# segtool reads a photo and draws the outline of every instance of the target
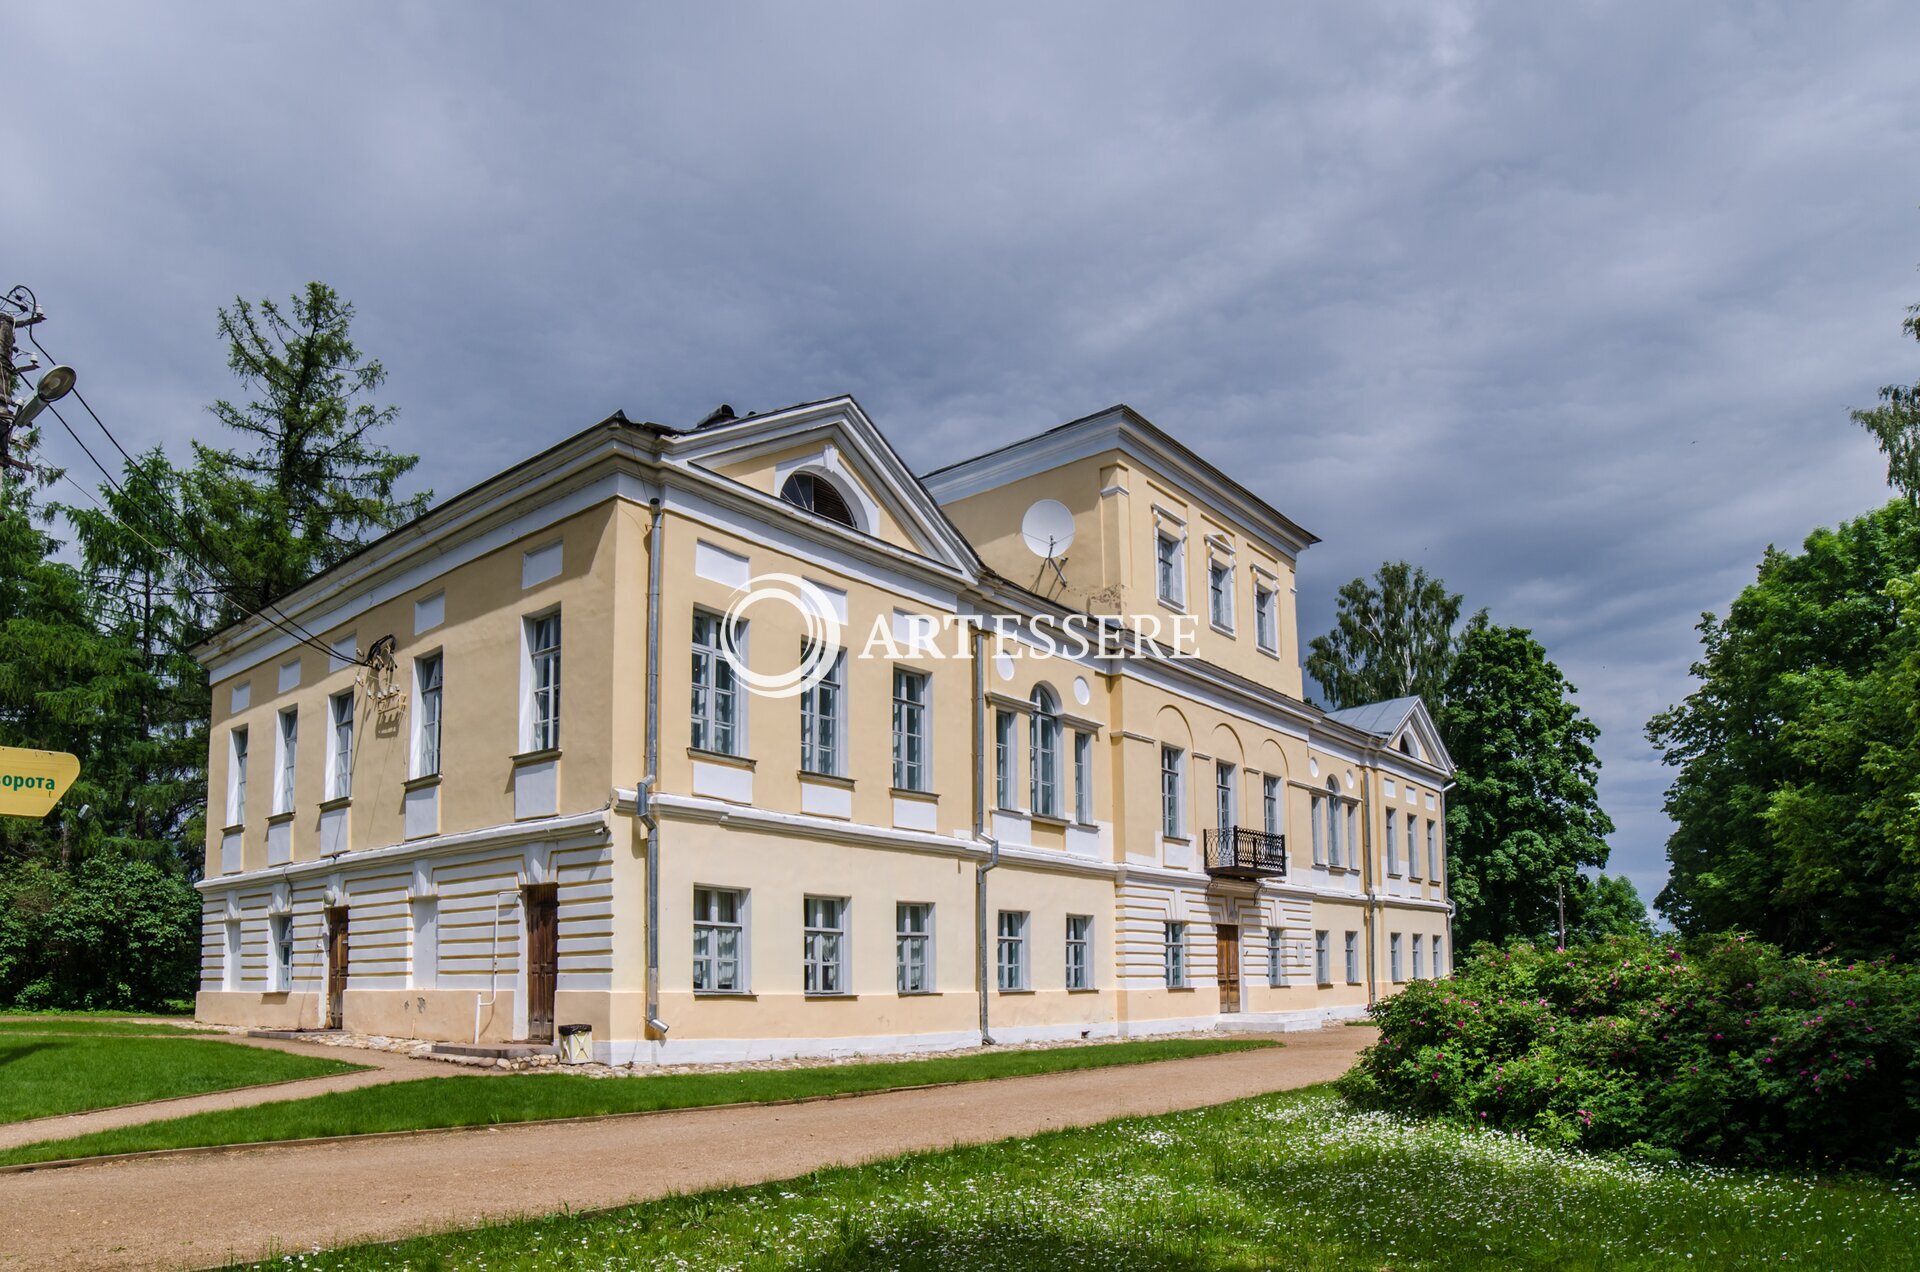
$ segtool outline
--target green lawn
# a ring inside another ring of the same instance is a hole
[[[16,1020],[0,1024],[0,1123],[354,1070],[362,1066],[186,1036],[142,1026],[147,1036],[121,1034],[104,1021],[49,1021],[36,1025]]]
[[[289,1256],[265,1267],[328,1269],[578,1268],[985,1269],[1418,1269],[1885,1268],[1914,1266],[1920,1199],[1912,1185],[1621,1162],[1538,1148],[1501,1134],[1355,1112],[1325,1087],[1182,1113],[829,1171],[770,1185],[673,1198],[602,1213],[557,1216],[376,1246]]]
[[[177,1036],[185,1034],[211,1034],[217,1032],[195,1028],[189,1018],[176,1023],[158,1024],[120,1017],[85,1014],[61,1014],[49,1016],[0,1016],[0,1037],[21,1033],[40,1034],[134,1036]]]
[[[455,1127],[785,1099],[1096,1068],[1216,1054],[1275,1045],[1261,1040],[1171,1039],[890,1062],[831,1065],[785,1070],[606,1078],[547,1073],[503,1076],[459,1076],[385,1085],[191,1116],[0,1151],[0,1165],[200,1145],[215,1145],[442,1127]]]

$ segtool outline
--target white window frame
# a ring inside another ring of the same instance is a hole
[[[932,762],[931,695],[932,680],[929,673],[906,667],[895,667],[893,677],[892,719],[893,757],[893,786],[897,789],[918,792],[930,791]],[[917,685],[917,696],[903,694],[903,686]],[[915,747],[919,750],[917,761],[908,752]]]
[[[249,732],[247,726],[238,726],[229,731],[229,762],[226,825],[230,827],[242,826],[245,822],[250,750]]]
[[[1182,839],[1186,837],[1184,790],[1185,784],[1185,750],[1162,743],[1160,766],[1161,776],[1162,836],[1171,839]]]
[[[522,699],[521,746],[523,753],[536,753],[560,749],[561,741],[563,674],[564,628],[560,609],[554,608],[522,618]],[[541,644],[544,625],[551,621],[553,642],[550,647]]]
[[[1263,830],[1270,835],[1284,835],[1284,786],[1281,778],[1271,775],[1265,775],[1262,782]]]
[[[897,902],[896,907],[896,993],[905,996],[935,993],[935,904],[928,902]],[[916,957],[918,977],[915,984]],[[918,920],[917,927],[909,920]]]
[[[1385,834],[1386,858],[1386,870],[1388,875],[1397,877],[1401,874],[1398,842],[1399,830],[1398,810],[1390,807],[1385,810],[1386,830]]]
[[[1325,866],[1327,862],[1326,828],[1328,823],[1324,819],[1324,806],[1328,797],[1316,791],[1310,797],[1310,816],[1313,864],[1317,866]]]
[[[1027,992],[1031,987],[1030,972],[1030,945],[1029,936],[1031,916],[1030,911],[1000,910],[997,915],[996,932],[996,983],[999,993]]]
[[[1421,857],[1416,841],[1416,824],[1418,820],[1410,810],[1406,816],[1405,840],[1409,879],[1417,881],[1422,879]]]
[[[1031,811],[1035,816],[1059,819],[1061,815],[1061,742],[1063,731],[1058,697],[1044,686],[1037,686],[1031,696],[1032,711],[1029,723],[1029,790]]]
[[[1330,932],[1326,930],[1316,930],[1314,934],[1315,964],[1316,985],[1332,985],[1330,954]]]
[[[268,928],[269,992],[282,993],[291,992],[294,955],[293,916],[287,913],[270,915]]]
[[[1017,714],[1010,709],[998,708],[995,712],[994,762],[995,766],[995,806],[1002,810],[1017,811],[1015,791],[1015,752],[1018,727]]]
[[[1065,988],[1069,991],[1083,991],[1094,989],[1093,940],[1093,915],[1067,914],[1065,924],[1065,942],[1064,955]]]
[[[1424,941],[1423,934],[1415,933],[1411,937],[1411,977],[1415,980],[1425,979]]]
[[[1219,630],[1231,634],[1235,629],[1235,571],[1232,564],[1210,557],[1208,564],[1208,612],[1210,625]]]
[[[1403,935],[1398,932],[1389,932],[1389,959],[1390,979],[1396,983],[1404,982],[1403,943]]]
[[[438,650],[414,658],[415,703],[414,724],[410,763],[410,776],[416,779],[440,775],[442,762],[444,687],[444,654]]]
[[[298,745],[298,707],[288,707],[278,712],[276,734],[276,768],[274,788],[273,812],[275,816],[292,812],[295,807]]]
[[[1277,631],[1277,588],[1256,580],[1254,593],[1255,607],[1255,646],[1263,652],[1277,655],[1279,651]]]
[[[1093,772],[1093,733],[1077,729],[1074,734],[1074,818],[1077,823],[1084,826],[1094,824]]]
[[[1327,784],[1328,792],[1325,802],[1327,817],[1327,843],[1326,864],[1333,869],[1344,868],[1345,857],[1342,851],[1341,821],[1343,800],[1340,795],[1337,779],[1329,779]]]
[[[1358,936],[1358,931],[1349,930],[1344,933],[1344,942],[1343,953],[1347,984],[1359,984],[1361,980]]]
[[[1432,976],[1435,980],[1443,978],[1446,974],[1444,967],[1443,938],[1440,934],[1435,934],[1432,939],[1431,948]]]
[[[808,894],[803,899],[803,991],[809,997],[845,996],[848,992],[849,898]],[[828,912],[814,909],[819,905],[831,906],[832,923],[825,922]]]
[[[1187,922],[1178,920],[1167,920],[1164,925],[1164,971],[1166,988],[1187,988],[1189,984],[1187,937]]]
[[[737,757],[745,754],[745,696],[741,691],[733,663],[726,657],[721,636],[724,618],[705,609],[695,609],[691,622],[690,721],[690,743],[694,749]],[[740,657],[747,656],[748,623],[738,622],[733,626],[732,647]]]
[[[844,776],[846,763],[845,748],[847,722],[846,699],[846,653],[842,648],[833,653],[820,680],[804,688],[800,694],[802,772],[826,776]],[[803,644],[803,665],[814,656],[814,649]]]
[[[1283,987],[1287,984],[1284,966],[1284,930],[1278,927],[1268,927],[1267,932],[1267,966],[1269,987]]]
[[[328,700],[327,767],[327,800],[351,799],[352,791],[352,769],[354,742],[354,691],[349,689],[330,696]]]
[[[1230,837],[1237,824],[1239,781],[1238,766],[1229,761],[1215,760],[1216,827],[1224,838]]]
[[[690,970],[692,992],[702,995],[738,995],[749,993],[749,893],[744,889],[704,885],[695,885],[692,902],[692,959]],[[733,985],[721,984],[726,957],[721,948],[725,938],[730,932],[733,942]],[[731,901],[731,918],[724,918],[723,897]],[[704,963],[707,983],[701,984]]]
[[[1186,540],[1184,534],[1163,527],[1156,527],[1155,561],[1156,575],[1156,595],[1160,602],[1176,609],[1185,610],[1185,575],[1184,564]]]
[[[1428,880],[1437,886],[1443,882],[1443,873],[1442,856],[1438,834],[1438,821],[1429,817],[1426,821],[1426,831],[1428,862]]]

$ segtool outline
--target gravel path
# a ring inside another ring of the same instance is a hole
[[[486,1072],[369,1049],[353,1049],[287,1040],[207,1035],[201,1038],[370,1066],[365,1071],[314,1077],[9,1123],[0,1124],[0,1149],[199,1113],[307,1097],[394,1082]]]
[[[603,1208],[662,1195],[782,1179],[825,1167],[1201,1106],[1331,1080],[1377,1035],[1372,1028],[1338,1027],[1288,1035],[1285,1047],[1098,1070],[1011,1078],[924,1090],[880,1093],[788,1106],[731,1106],[582,1121],[157,1158],[0,1176],[0,1268],[199,1267],[228,1260],[471,1226],[487,1220],[559,1210]]]

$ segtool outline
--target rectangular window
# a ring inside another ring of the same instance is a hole
[[[1003,992],[1021,991],[1029,988],[1027,939],[1029,916],[1028,912],[1003,910],[998,913],[997,968],[997,987]]]
[[[247,776],[249,753],[249,736],[246,727],[232,729],[230,737],[230,760],[228,789],[227,826],[239,826],[244,824],[246,816]]]
[[[744,959],[745,894],[737,890],[696,887],[694,895],[693,960],[693,988],[695,992],[718,993],[742,993],[746,988]]]
[[[1071,914],[1066,917],[1065,950],[1065,980],[1068,991],[1092,989],[1092,916]]]
[[[1183,789],[1184,783],[1184,753],[1181,749],[1163,745],[1161,749],[1161,774],[1163,817],[1163,835],[1169,838],[1180,838],[1184,833]]]
[[[846,899],[807,896],[804,900],[804,992],[813,995],[831,995],[845,992],[846,919]]]
[[[926,993],[932,991],[932,947],[933,905],[925,903],[898,903],[897,908],[896,951],[896,969],[897,991],[902,994]]]
[[[1217,561],[1210,561],[1208,573],[1209,603],[1209,615],[1211,623],[1219,628],[1231,631],[1234,625],[1233,571],[1231,566]]]
[[[1312,842],[1312,859],[1314,865],[1326,865],[1326,852],[1324,810],[1325,798],[1317,794],[1312,796],[1310,801]]]
[[[298,719],[297,708],[289,708],[279,712],[279,739],[278,772],[275,791],[274,814],[290,813],[294,806],[298,735]]]
[[[431,988],[438,984],[438,900],[433,897],[418,897],[411,900],[412,951],[410,979],[410,988]]]
[[[1346,807],[1346,814],[1344,842],[1348,865],[1354,869],[1359,869],[1361,865],[1360,861],[1361,843],[1358,831],[1358,802],[1349,802]]]
[[[1267,960],[1268,982],[1271,987],[1280,987],[1285,985],[1286,979],[1284,964],[1283,929],[1275,927],[1267,929]]]
[[[1269,653],[1278,653],[1277,624],[1277,596],[1273,589],[1258,583],[1255,588],[1255,637],[1258,648]]]
[[[1411,942],[1412,956],[1412,978],[1416,980],[1423,979],[1425,974],[1424,965],[1424,939],[1422,934],[1412,934]]]
[[[1184,594],[1183,539],[1164,530],[1156,534],[1156,572],[1158,597],[1164,603],[1177,607],[1184,607]]]
[[[845,651],[838,651],[821,664],[825,671],[818,682],[803,689],[801,694],[802,768],[806,772],[834,776],[842,774],[841,745],[845,664]],[[810,646],[803,646],[801,666],[809,666],[817,652]]]
[[[439,775],[441,768],[443,656],[437,653],[416,659],[417,708],[413,776],[417,778]]]
[[[1416,827],[1417,819],[1410,812],[1406,818],[1406,837],[1405,841],[1409,876],[1416,881],[1422,877],[1420,854],[1416,845]]]
[[[330,700],[331,734],[329,740],[330,757],[328,799],[343,799],[351,796],[353,748],[354,693],[350,690],[333,696]]]
[[[1442,937],[1437,934],[1432,939],[1432,975],[1436,980],[1445,976],[1444,957]]]
[[[1058,714],[1049,709],[1050,698],[1043,699],[1037,693],[1035,707],[1030,722],[1029,754],[1030,764],[1030,808],[1036,816],[1058,817],[1060,812],[1059,751],[1061,724]]]
[[[1014,800],[1014,775],[1017,720],[1013,712],[999,709],[995,714],[995,792],[996,806],[1002,809],[1012,809],[1016,806]]]
[[[1397,983],[1404,980],[1404,971],[1402,957],[1402,933],[1390,933],[1389,938],[1389,963],[1391,980]]]
[[[1400,869],[1398,839],[1399,822],[1397,810],[1390,808],[1386,810],[1386,832],[1385,836],[1387,853],[1386,869],[1388,874],[1397,876],[1401,873]]]
[[[270,916],[271,992],[287,992],[291,990],[294,952],[292,916],[283,914]]]
[[[1314,935],[1316,983],[1323,985],[1331,984],[1329,941],[1329,933],[1324,930],[1317,930]]]
[[[1266,776],[1262,783],[1263,829],[1268,835],[1279,835],[1283,833],[1282,824],[1282,783],[1280,777]]]
[[[930,678],[927,674],[896,667],[893,678],[893,783],[896,788],[913,791],[928,790],[929,709],[928,704]]]
[[[1442,867],[1437,836],[1437,822],[1432,819],[1427,819],[1425,825],[1426,846],[1428,865],[1428,879],[1438,885],[1442,880]]]
[[[1166,986],[1170,988],[1184,987],[1188,984],[1186,938],[1187,923],[1178,921],[1167,921],[1164,930],[1165,949],[1164,956],[1164,969]]]
[[[1344,954],[1346,981],[1354,985],[1360,982],[1360,962],[1358,942],[1358,933],[1349,930],[1344,936]]]
[[[1328,847],[1327,856],[1329,867],[1337,869],[1343,867],[1344,863],[1341,838],[1341,818],[1342,802],[1336,795],[1330,795],[1326,798],[1325,805],[1327,814],[1326,835]]]
[[[1091,825],[1093,821],[1093,734],[1077,731],[1074,735],[1075,820],[1082,825]]]
[[[528,751],[535,752],[557,749],[560,745],[561,695],[561,616],[556,612],[526,621],[528,706],[524,743]]]
[[[691,744],[694,749],[730,755],[739,754],[738,719],[739,697],[734,665],[725,653],[721,618],[697,610],[693,619],[691,683]],[[746,624],[740,623],[732,631],[732,649],[742,650]]]
[[[1216,761],[1216,824],[1223,836],[1230,835],[1237,822],[1237,770],[1235,765],[1224,761]]]

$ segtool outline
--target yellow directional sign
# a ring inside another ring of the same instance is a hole
[[[0,815],[45,817],[79,774],[79,760],[72,754],[28,749],[0,747]]]

